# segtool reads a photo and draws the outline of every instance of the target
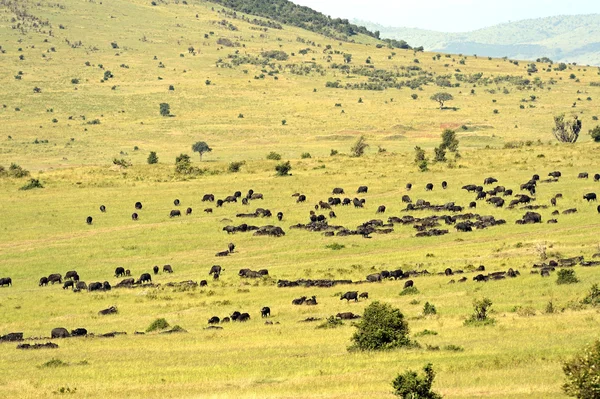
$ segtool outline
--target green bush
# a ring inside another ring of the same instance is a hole
[[[160,103],[160,115],[164,117],[168,117],[171,116],[170,111],[170,105],[167,103]]]
[[[159,159],[156,152],[155,151],[151,151],[147,159],[147,163],[150,164],[157,164],[159,160]]]
[[[367,350],[384,350],[402,347],[410,347],[416,344],[409,339],[409,329],[408,325],[399,309],[394,308],[390,305],[375,301],[366,307],[362,319],[356,324],[357,330],[353,335],[351,339],[354,344],[348,349]]]
[[[286,161],[286,162],[278,164],[275,168],[277,176],[285,176],[289,175],[289,171],[293,168],[292,167],[289,161]]]
[[[329,329],[336,328],[343,325],[343,323],[341,320],[337,319],[333,316],[329,316],[323,323],[316,327],[318,329]]]
[[[423,314],[426,315],[433,315],[437,314],[437,311],[435,305],[431,304],[428,302],[426,302],[423,309]]]
[[[122,158],[121,159],[113,158],[113,161],[112,161],[114,165],[120,166],[124,168],[130,167],[132,164],[128,161]]]
[[[446,151],[441,147],[435,147],[434,150],[434,160],[437,162],[445,162],[446,160]]]
[[[403,289],[400,293],[399,295],[402,296],[411,295],[415,295],[419,293],[419,291],[416,287],[412,286],[413,287],[408,287]]]
[[[425,375],[419,376],[416,371],[409,370],[402,374],[400,374],[393,380],[392,385],[394,389],[394,394],[403,399],[441,399],[442,396],[431,390],[432,385],[435,377],[435,373],[431,364],[427,364],[423,369]]]
[[[333,250],[340,250],[345,248],[345,245],[344,245],[337,243],[331,243],[333,244],[326,245],[325,248]]]
[[[190,156],[186,154],[180,154],[176,159],[175,165],[176,165],[175,169],[176,173],[181,174],[190,174],[192,170]]]
[[[312,158],[310,153],[306,152],[301,154],[301,159],[308,159]]]
[[[445,129],[442,134],[441,139],[442,137],[442,143],[440,148],[450,150],[448,151],[454,152],[458,150],[459,141],[456,137],[456,132],[450,129]],[[462,129],[467,131],[468,127],[463,124]]]
[[[598,126],[597,126],[593,129],[590,130],[589,133],[594,141],[596,142],[600,142],[600,125]],[[597,121],[597,116],[596,119]]]
[[[589,293],[583,299],[581,302],[584,304],[588,304],[593,306],[597,306],[600,302],[600,289],[598,285],[599,284],[593,284],[590,289]]]
[[[31,179],[28,183],[21,187],[19,190],[28,190],[38,188],[44,188],[44,187],[40,182],[38,179]]]
[[[569,396],[575,397],[579,399],[595,399],[600,397],[600,384],[597,382],[600,381],[600,342],[598,340],[578,354],[573,358],[563,364],[563,370],[566,377],[566,381],[563,386],[564,392]]]
[[[425,330],[422,331],[415,334],[413,335],[416,337],[418,337],[430,335],[437,335],[439,334],[435,331],[425,329]]]
[[[366,140],[364,136],[360,136],[350,149],[351,155],[355,157],[359,157],[363,155],[365,150],[370,146],[366,142]]]
[[[17,178],[28,177],[30,174],[30,172],[24,169],[20,166],[14,163],[11,163],[8,170],[8,176],[11,177]]]
[[[277,160],[275,161],[281,160],[281,155],[273,151],[272,151],[267,155],[266,159],[269,160]]]
[[[414,100],[417,100],[418,99],[418,95],[416,94],[411,94],[411,98]]]
[[[339,150],[331,149],[330,154],[330,156],[333,156],[338,155],[339,152],[337,151]]]
[[[577,278],[573,269],[562,269],[558,271],[557,275],[557,279],[556,283],[560,285],[563,284],[569,284],[578,283],[579,281]]]
[[[228,167],[228,171],[232,173],[236,173],[239,172],[242,166],[245,165],[245,161],[234,161],[230,163]]]
[[[166,319],[164,318],[160,318],[155,320],[154,320],[146,330],[146,332],[152,332],[158,330],[162,330],[166,329],[170,326]]]
[[[473,304],[474,308],[474,313],[463,323],[466,325],[485,325],[494,324],[495,320],[489,317],[488,313],[493,303],[490,299],[486,298],[482,298],[481,300],[474,300]]]

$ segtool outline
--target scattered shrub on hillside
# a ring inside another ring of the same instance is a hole
[[[333,156],[338,155],[339,152],[337,151],[339,150],[331,149],[330,154],[330,156]]]
[[[104,79],[105,81],[109,79],[114,77],[115,76],[111,73],[112,72],[108,70],[104,72]]]
[[[451,152],[456,152],[458,149],[459,142],[456,136],[456,132],[450,129],[445,129],[441,135],[442,141],[440,148],[445,149]],[[468,130],[467,126],[463,125],[463,130]]]
[[[351,156],[358,157],[363,156],[364,152],[369,146],[364,136],[360,136],[350,149],[351,155]]]
[[[308,159],[312,158],[310,153],[306,152],[301,154],[301,159]]]
[[[587,347],[573,358],[563,364],[563,371],[566,377],[566,381],[562,387],[565,393],[569,396],[575,397],[579,399],[595,399],[600,397],[600,384],[597,383],[600,379],[600,341],[597,340],[591,345]]]
[[[177,158],[176,156],[175,169],[176,173],[181,174],[190,174],[192,170],[191,161],[190,156],[182,153]]]
[[[160,115],[164,117],[168,117],[171,116],[170,111],[170,105],[167,103],[161,103],[160,106]]]
[[[561,284],[571,284],[579,282],[577,278],[573,269],[562,269],[558,271],[557,275],[557,279],[556,283],[560,285]]]
[[[419,293],[419,291],[416,287],[412,286],[413,287],[408,287],[403,289],[400,293],[399,295],[402,296],[411,295],[415,295]]]
[[[18,164],[12,163],[11,164],[8,169],[7,174],[9,177],[18,178],[28,177],[30,174],[30,172],[24,169],[20,166]]]
[[[498,109],[494,109],[493,112],[494,114],[498,114],[499,112],[499,110]]]
[[[430,335],[437,335],[439,334],[435,331],[425,329],[425,330],[422,331],[415,334],[413,335],[416,337],[418,337]]]
[[[71,78],[71,83],[77,85],[75,84],[79,84],[80,81],[78,80],[80,79],[74,78],[72,80]]]
[[[464,348],[460,346],[452,344],[450,344],[443,347],[444,351],[445,350],[457,352],[463,352],[464,350]]]
[[[573,121],[565,121],[565,116],[566,115],[562,114],[554,117],[555,126],[553,129],[553,133],[557,140],[561,142],[571,143],[575,143],[579,137],[579,133],[582,127],[581,122],[576,115],[573,117]]]
[[[465,319],[464,325],[483,325],[494,324],[495,320],[489,317],[488,313],[492,305],[492,301],[487,298],[483,298],[480,300],[474,300],[473,305],[474,309],[474,313],[466,320]]]
[[[417,146],[413,149],[415,149],[415,163],[419,168],[421,172],[427,171],[428,169],[428,161],[426,157],[425,152],[421,147]]]
[[[281,160],[281,156],[280,154],[273,151],[271,151],[266,157],[267,160]]]
[[[205,153],[212,152],[212,148],[210,148],[206,142],[202,141],[198,141],[192,145],[192,148],[193,152],[198,152],[200,157],[200,160],[202,160],[202,155]]]
[[[545,310],[544,308],[544,313],[548,314],[552,314],[557,312],[557,310],[552,300],[550,300],[546,305]]]
[[[345,248],[345,245],[344,245],[337,243],[334,243],[327,245],[324,247],[333,250],[340,250]]]
[[[277,176],[288,176],[289,172],[292,168],[290,161],[286,161],[286,162],[278,164],[275,168]]]
[[[348,350],[383,350],[401,347],[412,347],[417,344],[409,339],[409,329],[408,325],[399,309],[394,308],[390,305],[375,301],[366,307],[362,319],[356,324],[357,330],[353,335],[351,339],[353,344]]]
[[[147,159],[147,163],[150,164],[157,164],[159,160],[159,159],[156,152],[155,151],[151,151]]]
[[[435,147],[434,150],[434,158],[435,162],[445,162],[446,160],[446,151],[441,147]]]
[[[402,374],[400,374],[391,382],[394,389],[394,395],[395,395],[404,399],[442,399],[441,395],[431,390],[435,375],[432,364],[430,363],[423,367],[424,375],[420,376],[415,371],[409,370]]]
[[[418,95],[416,94],[411,94],[411,98],[414,100],[417,100],[418,99]]]
[[[435,305],[431,304],[428,302],[426,302],[423,309],[423,314],[426,315],[436,315],[437,313],[437,311]]]
[[[44,187],[38,179],[30,179],[30,181],[19,189],[20,190],[28,190],[38,188],[44,188]]]
[[[166,329],[171,326],[170,325],[165,318],[161,318],[154,320],[146,330],[146,332],[152,332],[158,330],[162,330]]]
[[[321,324],[316,327],[318,329],[329,329],[336,328],[343,325],[343,322],[339,319],[338,319],[334,316],[330,316]]]
[[[230,163],[228,167],[228,171],[232,173],[236,173],[239,172],[242,166],[245,165],[245,161],[234,161]]]
[[[285,119],[281,121],[282,126],[284,126],[288,123],[287,122]]]
[[[113,161],[112,161],[114,165],[120,166],[124,168],[126,168],[133,165],[130,162],[122,158],[121,159],[115,158],[113,158]]]
[[[600,289],[598,285],[599,284],[593,284],[590,289],[589,293],[583,299],[580,303],[596,306],[600,304]]]
[[[600,125],[598,126],[597,126],[593,129],[589,131],[589,133],[594,141],[596,142],[600,142]],[[596,119],[597,121],[597,116]]]
[[[69,364],[59,359],[52,358],[52,359],[46,362],[39,366],[41,368],[52,368],[65,367],[69,366]]]

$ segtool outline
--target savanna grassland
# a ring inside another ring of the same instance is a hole
[[[544,250],[548,259],[582,256],[588,261],[599,251],[600,217],[593,202],[588,204],[581,196],[600,187],[591,176],[600,172],[600,149],[586,132],[598,124],[600,90],[598,68],[571,65],[559,72],[556,65],[537,63],[538,72],[528,73],[528,62],[391,49],[370,36],[353,36],[354,43],[333,39],[291,26],[263,29],[210,2],[158,2],[127,0],[32,2],[0,1],[0,164],[6,168],[13,162],[32,172],[30,178],[0,177],[0,277],[12,277],[13,286],[0,288],[0,335],[22,331],[26,337],[48,337],[53,327],[84,328],[97,335],[115,331],[128,333],[111,338],[89,337],[54,339],[59,349],[17,350],[15,342],[0,343],[0,390],[8,398],[80,397],[347,398],[392,398],[391,380],[399,373],[432,362],[437,373],[433,389],[451,398],[561,398],[562,362],[599,336],[600,318],[596,309],[579,303],[600,276],[597,268],[574,266],[579,283],[557,286],[555,273],[546,279],[530,272]],[[533,205],[548,205],[557,192],[564,194],[556,209],[578,208],[577,214],[556,216],[558,224],[546,224],[554,208],[539,209],[543,224],[515,225],[527,210],[498,208],[479,200],[476,213],[507,220],[507,224],[461,234],[441,221],[447,236],[416,238],[414,228],[397,224],[390,235],[328,237],[289,226],[308,222],[309,212],[336,187],[344,187],[347,196],[366,198],[365,208],[335,206],[337,217],[328,223],[353,228],[369,220],[409,214],[422,217],[448,212],[404,211],[401,195],[441,205],[451,201],[466,207],[475,195],[459,188],[493,176],[516,193],[537,172],[543,180],[554,169],[563,172],[558,182],[539,184]],[[359,314],[375,299],[400,308],[421,348],[380,352],[348,352],[354,328],[349,320],[335,329],[316,329],[321,322],[299,323],[309,317],[324,318],[346,310]],[[154,286],[75,293],[58,284],[38,287],[40,277],[76,269],[83,281],[121,281],[112,275],[118,265],[131,270],[134,278],[165,264],[171,264],[175,273],[152,275]],[[399,269],[431,272],[414,279],[418,294],[401,296],[404,280],[318,288],[277,288],[278,279],[364,279],[369,273]],[[576,114],[584,126],[577,144],[558,144],[551,133],[554,114]],[[282,226],[285,237],[257,237],[249,233],[226,234],[221,228],[242,223]],[[491,298],[494,325],[475,327],[462,325],[473,310],[474,299]],[[431,161],[444,128],[456,129],[460,156],[448,152],[446,163]],[[252,189],[265,199],[217,206],[201,201],[203,194],[213,193],[217,199]],[[471,281],[479,264],[489,272],[518,269],[518,278],[478,283]],[[188,333],[135,335],[159,317],[185,329]],[[224,324],[222,330],[205,330],[210,316],[224,317],[237,310],[251,314],[249,322]],[[187,152],[200,172],[192,175],[175,174],[175,157]],[[285,214],[283,218],[238,219],[234,215],[261,207]],[[274,169],[279,162],[265,159],[272,150],[291,162],[291,176],[276,177]],[[420,172],[414,164],[414,146],[426,149],[430,171]],[[349,157],[350,146],[363,134],[370,146],[363,157]],[[269,278],[243,279],[236,274],[240,268],[269,269]],[[370,299],[347,303],[338,296],[348,290],[368,291]],[[189,289],[168,287],[165,283],[208,279],[208,286]],[[441,90],[454,96],[443,111],[430,97]],[[448,268],[465,270],[466,283],[447,284],[460,276],[437,275]],[[293,306],[292,298],[317,295],[317,306]],[[213,148],[200,159],[190,146],[201,139]],[[218,282],[209,278],[208,270],[216,263],[225,269]],[[39,179],[45,188],[19,191],[29,178]],[[193,208],[192,215],[169,219],[169,210]],[[259,309],[270,306],[274,325],[265,325]],[[225,258],[214,257],[232,241],[237,251]],[[437,316],[422,316],[426,301],[436,305]],[[144,203],[137,222],[130,219],[136,200]],[[98,316],[98,311],[113,305],[119,309],[116,315]],[[231,161],[246,161],[238,173],[227,171]],[[172,117],[160,116],[159,103],[169,103]],[[271,59],[267,51],[285,51],[287,60]],[[157,151],[158,164],[145,163],[150,151]],[[307,203],[297,205],[293,192],[307,195]],[[369,186],[368,194],[354,194],[360,184]],[[115,157],[131,164],[128,168],[112,164]],[[378,205],[388,206],[385,215],[375,215]],[[579,172],[590,172],[590,179],[576,179]],[[557,312],[546,312],[550,301]],[[424,330],[438,334],[418,336]]]

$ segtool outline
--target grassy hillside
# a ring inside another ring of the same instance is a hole
[[[579,302],[600,278],[597,267],[574,266],[579,284],[556,285],[556,271],[547,279],[531,273],[545,251],[548,260],[584,255],[586,261],[599,252],[597,203],[584,201],[583,194],[598,191],[598,147],[585,132],[597,124],[598,69],[570,65],[563,71],[538,63],[538,73],[527,74],[527,62],[426,53],[388,48],[373,37],[359,36],[355,43],[337,41],[296,27],[271,28],[264,18],[236,14],[210,2],[112,0],[89,2],[60,0],[51,4],[1,2],[0,123],[0,165],[20,164],[45,186],[41,189],[19,190],[30,178],[0,177],[0,277],[11,277],[14,285],[0,288],[1,335],[21,331],[33,343],[56,342],[59,349],[18,350],[15,343],[1,342],[0,381],[4,395],[13,398],[52,398],[77,390],[73,397],[345,398],[350,396],[392,398],[391,380],[399,373],[432,362],[437,373],[434,389],[451,398],[563,398],[561,363],[597,337],[598,310]],[[451,215],[444,211],[406,211],[401,195],[442,205],[452,201],[466,208],[475,196],[460,188],[490,176],[515,192],[537,172],[543,180],[554,169],[563,172],[559,182],[539,184],[533,205],[546,205],[559,192],[558,211],[577,207],[577,214],[554,216],[552,207],[539,208],[544,224],[516,225],[527,209],[497,208],[481,200],[473,212],[503,219],[508,223],[462,234],[440,219],[441,237],[416,237],[415,227],[396,223],[390,234],[331,236],[290,227],[309,222],[309,212],[337,186],[345,189],[344,197],[366,199],[365,208],[334,206],[337,219],[320,209],[330,224],[353,229],[367,220],[409,215],[416,217]],[[316,329],[325,318],[347,310],[359,314],[375,299],[400,308],[421,348],[373,353],[347,351],[354,328],[349,320],[336,329]],[[75,269],[86,283],[107,281],[116,286],[115,267],[124,266],[135,277],[169,263],[175,273],[152,275],[154,285],[101,292],[73,292],[57,284],[39,288],[40,277]],[[413,278],[419,293],[400,296],[405,280],[318,287],[277,288],[278,279],[349,279],[362,282],[369,273],[400,268],[432,274]],[[584,125],[580,141],[572,145],[557,144],[550,133],[554,114],[576,114]],[[468,327],[462,323],[473,312],[473,299],[491,298],[494,326]],[[226,234],[222,227],[244,223],[281,226],[285,237],[260,237],[247,233]],[[448,162],[431,161],[443,129],[456,128],[460,154],[447,153]],[[217,206],[200,200],[209,192],[222,199],[238,190],[244,194],[251,188],[265,199]],[[249,322],[222,324],[223,330],[206,329],[210,316],[226,316],[237,310],[251,314]],[[489,272],[519,270],[518,278],[478,283],[472,281],[480,264]],[[142,333],[156,318],[164,318],[188,331],[177,334]],[[54,327],[85,328],[96,336],[48,340]],[[175,172],[175,157],[187,152],[199,173],[184,176]],[[276,178],[274,168],[280,162],[265,158],[272,150],[291,162],[291,176]],[[283,219],[236,217],[260,207],[283,213]],[[413,162],[415,145],[426,149],[430,171],[420,172]],[[370,146],[362,158],[350,157],[350,146],[363,134]],[[268,269],[269,277],[248,280],[237,275],[240,268]],[[369,292],[369,300],[346,303],[338,295],[351,291]],[[429,96],[442,90],[455,96],[443,110]],[[208,279],[207,287],[169,287],[166,283]],[[293,306],[292,298],[317,295],[317,306]],[[200,159],[190,146],[201,139],[213,148]],[[219,281],[212,281],[207,272],[217,263],[225,269]],[[437,305],[438,316],[422,316],[425,301]],[[232,241],[237,250],[228,257],[214,257]],[[193,208],[192,215],[170,218],[170,210]],[[271,325],[259,316],[263,305],[272,308]],[[120,312],[102,317],[97,312],[114,304]],[[160,116],[160,103],[169,103],[172,117]],[[231,161],[245,161],[238,173],[228,171]],[[157,151],[158,164],[145,163],[150,151]],[[448,267],[465,273],[452,276],[439,275]],[[293,193],[306,194],[307,203],[297,203]],[[369,185],[368,194],[355,194],[359,185]],[[98,335],[115,331],[128,333],[109,338]],[[590,179],[576,179],[578,172],[590,172]],[[376,214],[378,205],[387,205],[386,214]],[[424,191],[427,182],[434,183],[434,191]],[[419,336],[426,328],[438,334]],[[465,275],[467,282],[448,284]],[[114,158],[132,166],[113,165]],[[557,312],[546,312],[550,300]]]
[[[390,28],[364,22],[357,22],[370,28],[380,30],[382,37],[407,40],[414,45],[421,45],[430,51],[440,51],[454,53],[475,54],[496,57],[504,57],[533,60],[547,56],[557,62],[573,62],[585,65],[600,65],[600,59],[598,55],[598,48],[600,41],[600,32],[598,28],[600,21],[600,15],[596,14],[585,15],[559,16],[510,22],[469,32],[459,33],[447,33],[407,28]]]

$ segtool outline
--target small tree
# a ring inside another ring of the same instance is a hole
[[[281,156],[280,154],[273,151],[271,151],[266,157],[266,159],[271,160],[281,160]]]
[[[199,141],[192,145],[192,149],[194,152],[198,152],[200,157],[200,160],[202,160],[202,156],[204,153],[211,152],[212,150],[205,141]]]
[[[428,170],[428,161],[426,157],[425,152],[421,147],[417,146],[415,148],[415,164],[419,167],[420,171],[424,172]]]
[[[366,140],[364,136],[360,136],[351,148],[350,151],[351,151],[351,155],[355,157],[359,157],[363,155],[366,148],[370,146],[366,142]]]
[[[594,141],[596,142],[600,142],[600,126],[596,126],[595,128],[589,131],[589,133]]]
[[[442,146],[438,147],[437,146],[434,150],[434,158],[436,162],[445,162],[446,160],[446,152]]]
[[[189,174],[191,171],[191,159],[189,155],[181,153],[177,158],[176,156],[176,164],[175,162],[176,167],[175,169],[177,174]]]
[[[445,92],[438,92],[430,97],[431,99],[432,100],[438,102],[440,105],[440,109],[443,109],[444,105],[445,102],[453,100],[453,96],[449,93]]]
[[[487,298],[483,298],[480,300],[474,300],[473,305],[474,309],[474,313],[465,321],[465,325],[473,324],[480,325],[492,324],[496,321],[489,317],[488,313],[492,305],[492,301]]]
[[[416,371],[409,370],[402,374],[400,374],[393,380],[392,385],[394,389],[394,394],[404,399],[440,399],[443,397],[436,392],[430,391],[435,377],[435,373],[431,364],[428,364],[423,368],[424,376],[419,376]]]
[[[399,309],[394,308],[390,305],[376,301],[366,307],[362,318],[356,326],[357,330],[352,337],[353,345],[348,349],[369,350],[378,350],[391,349],[399,347],[406,347],[415,345],[409,338],[409,329],[408,325]]]
[[[556,283],[560,285],[563,284],[571,284],[579,282],[577,278],[573,269],[562,269],[558,271]]]
[[[598,285],[599,284],[593,284],[590,289],[589,293],[585,296],[581,302],[584,304],[588,304],[594,306],[596,306],[600,304],[600,289]]]
[[[275,167],[275,169],[278,177],[279,176],[285,176],[289,175],[289,171],[292,169],[291,165],[289,161],[286,161],[286,162],[279,164]]]
[[[171,116],[170,111],[170,105],[167,103],[161,103],[160,106],[160,115],[164,117],[168,117]]]
[[[151,151],[147,159],[147,163],[150,164],[154,164],[158,163],[158,157],[156,152],[155,151]]]
[[[590,346],[584,349],[582,353],[577,354],[574,358],[568,361],[563,364],[563,370],[566,376],[566,381],[563,387],[564,392],[569,396],[575,397],[581,399],[594,399],[600,397],[600,384],[597,383],[600,379],[600,341],[597,340]]]
[[[428,302],[426,302],[423,309],[423,314],[426,315],[433,315],[437,314],[437,311],[435,305],[431,304]]]
[[[566,115],[562,114],[554,117],[555,126],[553,129],[553,133],[557,140],[561,142],[570,143],[575,143],[577,140],[582,127],[581,121],[579,120],[577,116],[573,116],[573,121],[565,121],[565,116]]]
[[[442,137],[442,143],[441,148],[446,149],[451,152],[456,152],[458,149],[459,142],[457,138],[456,137],[456,132],[450,129],[445,129],[442,134],[441,139]]]
[[[245,165],[245,161],[234,161],[230,163],[228,167],[228,171],[232,173],[236,173],[239,172],[242,166]]]

